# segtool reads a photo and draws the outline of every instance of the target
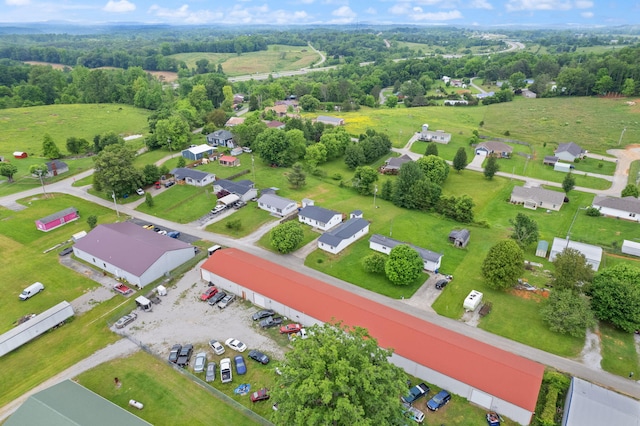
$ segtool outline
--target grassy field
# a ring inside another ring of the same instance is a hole
[[[268,212],[257,207],[257,204],[250,202],[247,206],[220,220],[206,227],[206,231],[230,236],[236,238],[242,238],[254,232],[262,226],[275,221],[277,219]],[[226,226],[229,222],[238,219],[241,221],[241,227],[237,230],[231,229]]]
[[[248,52],[240,55],[229,53],[218,53],[200,52],[182,53],[169,56],[179,61],[184,61],[190,69],[196,67],[196,62],[201,59],[207,59],[212,64],[221,64],[225,74],[229,76],[234,76],[258,73],[267,73],[281,71],[296,70],[302,68],[309,67],[320,59],[319,55],[306,46],[269,45],[267,51]]]
[[[321,234],[315,231],[309,226],[300,224],[301,228],[303,231],[303,239],[296,249],[299,249],[305,246],[315,239],[317,239]],[[261,247],[265,249],[273,252],[278,253],[276,249],[271,245],[270,238],[270,232],[267,232],[260,238],[256,244]]]
[[[633,334],[623,332],[604,323],[600,323],[601,352],[602,356],[601,366],[605,371],[622,376],[628,376],[631,372],[636,378],[640,372],[640,365]]]

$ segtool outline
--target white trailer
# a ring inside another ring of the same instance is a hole
[[[60,303],[29,320],[8,331],[0,336],[0,357],[18,348],[26,343],[58,325],[74,315],[73,307],[68,302],[64,301]]]
[[[464,300],[463,306],[466,311],[474,311],[481,303],[484,294],[475,290],[472,290],[468,296]]]

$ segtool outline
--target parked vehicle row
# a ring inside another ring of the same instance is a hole
[[[143,225],[143,228],[148,230],[152,230],[160,235],[164,235],[175,239],[179,238],[181,234],[179,231],[170,231],[164,230],[152,224],[146,224],[148,225]]]

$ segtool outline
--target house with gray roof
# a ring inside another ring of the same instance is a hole
[[[258,207],[271,213],[277,216],[283,217],[289,215],[297,210],[297,204],[295,201],[276,195],[273,193],[267,193],[260,196],[261,197],[257,200],[258,204]]]
[[[224,191],[237,195],[241,201],[246,202],[257,197],[257,190],[254,184],[251,180],[241,180],[237,182],[225,179],[220,179],[215,181],[213,186],[215,194]]]
[[[168,237],[149,230],[130,222],[98,225],[73,246],[74,255],[86,262],[116,277],[124,280],[141,288],[170,272],[195,256],[194,247],[177,239]]]
[[[632,196],[622,197],[623,198],[602,196],[596,196],[592,204],[592,207],[597,208],[602,215],[639,222],[640,220],[640,200]]]
[[[550,210],[559,211],[564,202],[565,194],[561,192],[546,189],[538,187],[525,187],[517,186],[513,188],[511,195],[510,202],[514,204],[522,204],[526,208],[534,210],[541,208]]]
[[[566,248],[570,248],[576,250],[585,256],[587,263],[591,266],[594,271],[598,271],[603,255],[603,249],[598,246],[572,241],[568,239],[555,237],[553,241],[551,250],[549,256],[549,261],[553,261],[557,255],[563,252]]]
[[[215,175],[210,173],[200,171],[188,168],[175,168],[169,172],[175,177],[176,182],[182,182],[189,185],[202,187],[212,183],[215,181]]]
[[[478,155],[490,156],[491,155],[500,158],[509,158],[513,151],[512,147],[502,142],[496,141],[486,141],[478,144],[475,148],[475,154]]]
[[[393,248],[398,245],[407,245],[417,251],[423,260],[424,264],[424,269],[431,272],[436,272],[440,267],[443,254],[434,252],[411,244],[393,239],[379,234],[373,234],[369,240],[370,249],[389,255]]]
[[[468,229],[462,229],[460,230],[452,230],[449,235],[449,242],[453,244],[455,247],[462,248],[466,247],[470,240],[470,233]]]
[[[413,160],[409,155],[405,154],[399,157],[392,157],[386,160],[384,165],[380,167],[380,172],[390,174],[398,173],[402,165]]]
[[[568,143],[563,143],[559,144],[557,149],[554,151],[554,155],[559,158],[558,159],[570,162],[574,162],[576,158],[582,157],[586,151],[581,148],[581,147],[573,142]]]
[[[342,118],[321,115],[316,118],[315,122],[319,122],[328,125],[339,126],[345,124],[345,120]]]
[[[329,230],[342,222],[342,213],[338,212],[314,205],[307,205],[298,211],[298,217],[300,222],[325,231]]]
[[[232,148],[236,147],[233,134],[229,130],[220,129],[206,135],[206,139],[208,144],[212,146],[220,146],[225,147]]]
[[[68,172],[69,170],[67,163],[59,160],[54,160],[44,163],[47,167],[47,172],[46,177],[52,177]]]
[[[324,233],[318,240],[318,248],[333,254],[337,254],[369,232],[369,222],[360,217],[353,217],[343,223],[332,229]]]

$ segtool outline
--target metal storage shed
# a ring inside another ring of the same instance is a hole
[[[538,243],[535,255],[538,257],[546,258],[549,245],[548,241],[544,240],[540,240]]]
[[[554,171],[557,171],[569,173],[571,170],[571,164],[567,163],[562,163],[558,161],[554,165]]]
[[[624,240],[621,249],[622,253],[640,257],[640,243],[627,240]]]

